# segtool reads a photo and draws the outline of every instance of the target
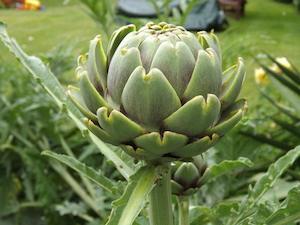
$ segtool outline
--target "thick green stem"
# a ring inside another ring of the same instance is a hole
[[[160,179],[157,182],[155,186],[150,194],[150,224],[153,225],[173,225],[172,201],[171,194],[171,184],[170,165],[168,164],[162,170]]]
[[[179,218],[179,225],[189,225],[189,196],[180,196],[179,198],[178,196]]]

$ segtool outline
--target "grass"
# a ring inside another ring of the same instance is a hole
[[[50,7],[43,12],[37,11],[38,12],[10,10],[1,10],[0,16],[0,20],[5,22],[8,26],[8,30],[11,36],[15,37],[25,50],[32,54],[41,54],[49,51],[59,44],[64,44],[74,43],[78,46],[82,47],[88,45],[88,41],[94,36],[100,32],[97,28],[96,24],[83,12],[82,8],[77,5],[72,6]]]
[[[238,56],[244,57],[247,65],[247,79],[242,94],[248,99],[250,107],[254,109],[260,98],[256,91],[253,76],[253,71],[256,66],[252,57],[264,51],[268,52],[275,56],[287,56],[296,66],[300,68],[300,15],[293,6],[280,3],[273,0],[248,0],[246,7],[246,16],[239,21],[230,20],[230,25],[227,30],[218,34],[220,38],[226,64],[233,64]],[[43,1],[46,6],[46,10],[42,12],[27,12],[12,10],[0,10],[0,20],[8,24],[8,30],[11,35],[15,37],[24,49],[31,54],[40,55],[51,50],[57,45],[74,43],[75,47],[73,53],[75,59],[78,54],[87,50],[88,45],[88,41],[101,31],[94,21],[84,13],[83,7],[74,0],[70,4],[63,6],[59,0],[51,1]],[[8,53],[1,44],[0,46],[0,60],[0,64],[14,60]]]
[[[231,20],[229,29],[219,34],[223,50],[225,61],[230,62],[239,56],[245,57],[247,68],[247,75],[246,84],[243,90],[242,95],[248,99],[249,109],[255,110],[257,103],[259,103],[260,96],[257,91],[253,77],[254,69],[257,66],[252,57],[265,51],[275,56],[284,56],[290,59],[296,67],[300,68],[300,15],[292,5],[280,3],[273,0],[249,0],[246,6],[246,16],[238,21]]]

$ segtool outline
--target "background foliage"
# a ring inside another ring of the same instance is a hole
[[[111,202],[118,194],[108,192],[96,183],[87,179],[87,175],[79,168],[79,174],[61,164],[42,155],[42,151],[47,150],[68,156],[78,161],[93,168],[110,179],[119,190],[125,190],[124,178],[114,168],[111,162],[103,157],[94,145],[90,143],[85,134],[76,128],[63,110],[56,107],[52,100],[37,83],[6,50],[3,45],[0,45],[0,169],[0,224],[64,224],[67,219],[69,223],[80,224],[104,224],[111,208]],[[295,200],[300,198],[299,182],[300,176],[299,163],[295,163],[292,167],[288,168],[296,159],[300,150],[289,153],[266,172],[269,166],[285,154],[290,148],[267,145],[242,135],[241,131],[254,129],[268,134],[272,126],[268,121],[263,125],[257,122],[275,110],[268,101],[263,99],[255,85],[253,76],[254,68],[258,66],[253,56],[265,60],[266,56],[261,54],[263,50],[275,56],[285,56],[291,59],[295,66],[300,68],[299,30],[300,24],[299,16],[293,7],[270,0],[264,1],[250,0],[246,7],[246,17],[238,21],[230,20],[230,28],[219,34],[225,60],[224,68],[240,55],[246,58],[248,76],[242,95],[249,100],[249,111],[246,119],[219,144],[212,149],[204,156],[211,168],[224,160],[236,161],[241,157],[249,158],[254,165],[250,167],[244,166],[236,168],[230,164],[228,173],[214,177],[202,187],[199,193],[193,196],[191,219],[193,224],[295,224],[294,217],[298,218],[299,206]],[[112,12],[106,8],[101,8],[103,17],[95,18],[104,22],[95,24],[89,15],[89,8],[77,1],[64,1],[68,4],[56,1],[44,1],[46,12],[24,12],[9,10],[0,10],[0,21],[5,21],[9,26],[8,30],[28,53],[40,56],[62,83],[72,80],[76,56],[80,53],[86,52],[89,39],[101,32],[105,38],[114,26],[108,26],[114,21]],[[289,98],[286,94],[278,93],[271,86],[266,90],[273,94],[275,99]],[[143,225],[147,224],[143,216],[147,212],[142,212],[141,217],[137,219],[136,224]],[[288,133],[285,137],[293,142],[295,137]],[[93,1],[81,0],[86,4]],[[131,183],[137,183],[135,177]],[[251,201],[254,195],[255,201]]]

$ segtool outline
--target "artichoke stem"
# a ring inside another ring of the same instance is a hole
[[[150,223],[152,225],[173,225],[172,199],[171,192],[171,178],[170,165],[166,164],[161,172],[161,176],[160,179],[158,179],[156,184],[150,194],[150,205],[149,209]]]
[[[179,225],[189,225],[189,196],[179,196],[178,198],[178,202],[179,218]]]

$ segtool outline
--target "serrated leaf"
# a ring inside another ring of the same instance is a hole
[[[300,181],[286,181],[285,179],[279,178],[272,188],[264,194],[264,196],[260,199],[259,204],[264,204],[264,203],[272,200],[273,199],[283,199],[287,197],[290,190],[291,190],[294,188],[299,186],[300,185]]]
[[[256,201],[261,198],[263,194],[271,188],[277,180],[295,161],[300,155],[300,146],[299,146],[292,150],[291,150],[285,155],[278,159],[275,163],[271,164],[266,174],[256,183],[254,187],[251,191],[248,197],[249,200],[256,200]]]
[[[141,168],[132,176],[131,176],[128,184],[124,193],[120,198],[113,202],[113,208],[109,220],[105,225],[132,225],[134,221],[140,212],[143,208],[147,200],[148,195],[151,191],[154,186],[155,181],[158,177],[156,168],[151,166],[146,166]]]
[[[278,159],[275,163],[271,164],[266,174],[261,177],[256,183],[254,187],[250,190],[248,195],[241,205],[239,212],[239,216],[232,225],[240,224],[244,224],[241,222],[246,220],[255,214],[255,207],[259,201],[267,191],[271,189],[275,183],[279,178],[296,160],[300,155],[300,146],[299,146],[292,150],[291,150],[285,155]]]
[[[59,163],[55,161],[50,161],[50,164],[55,171],[65,180],[65,182],[69,184],[69,185],[73,190],[90,208],[94,210],[94,212],[100,215],[98,207],[96,203],[93,198],[89,195],[88,194],[77,181],[71,174],[69,174],[65,167]]]
[[[292,223],[300,220],[300,206],[299,202],[300,198],[300,187],[296,187],[291,190],[288,194],[288,195],[287,199],[283,203],[281,208],[268,217],[265,223],[267,225],[284,225]]]
[[[246,167],[251,167],[253,166],[253,162],[247,158],[243,157],[240,157],[236,160],[225,160],[218,164],[213,165],[207,169],[203,177],[203,178],[205,181],[214,179],[225,174],[232,172],[235,170],[240,169]]]
[[[213,221],[215,217],[213,210],[211,208],[204,206],[195,206],[197,207],[193,207],[190,211],[190,217],[191,225],[208,224],[208,222]]]
[[[221,203],[217,205],[212,207],[202,206],[197,206],[193,207],[190,211],[190,217],[191,225],[198,225],[202,224],[211,225],[222,225],[227,224],[226,221],[237,211],[238,207],[238,203],[236,202],[221,202]]]
[[[116,167],[123,176],[127,179],[133,174],[134,169],[130,167],[130,163],[128,163],[121,159],[118,153],[107,147],[107,145],[93,134],[87,130],[81,119],[83,116],[66,95],[65,90],[61,85],[57,79],[47,66],[38,58],[34,56],[30,56],[25,53],[20,47],[16,41],[9,36],[6,30],[4,23],[0,21],[0,39],[4,44],[14,55],[32,75],[38,82],[55,101],[58,106],[63,109],[67,109],[67,113],[70,118],[75,122],[79,129],[84,130],[88,133],[90,138],[96,145],[102,154],[104,155],[115,164]]]
[[[102,174],[96,171],[92,168],[87,166],[83,163],[72,157],[66,155],[60,154],[50,151],[43,151],[42,154],[51,158],[55,159],[71,168],[87,178],[91,180],[104,189],[111,193],[117,193],[117,191],[114,183],[107,178]]]
[[[241,224],[245,225],[251,224],[260,225],[265,225],[264,222],[266,218],[272,214],[276,209],[275,205],[273,201],[268,201],[263,204],[259,204],[256,208],[255,206],[255,215],[253,215],[250,219],[250,217]]]

